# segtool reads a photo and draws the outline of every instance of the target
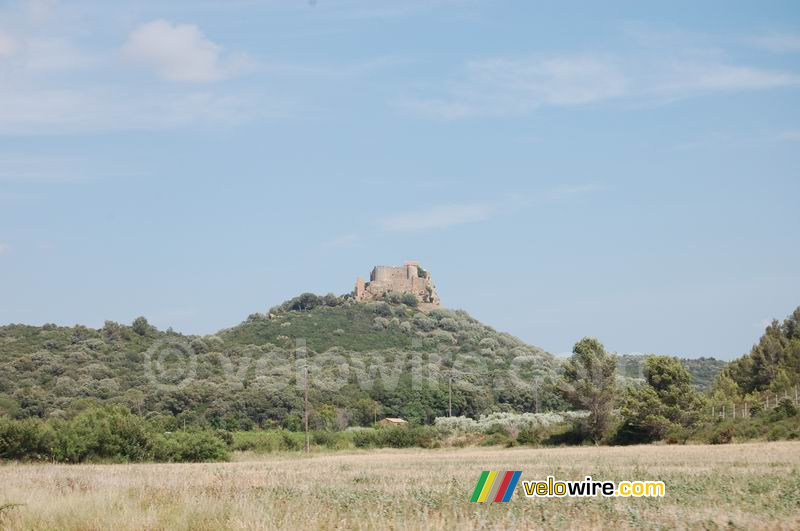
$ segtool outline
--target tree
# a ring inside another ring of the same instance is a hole
[[[732,403],[740,400],[740,391],[734,380],[728,375],[723,373],[718,376],[713,385],[710,394],[712,400],[714,404]]]
[[[618,436],[621,442],[646,442],[663,438],[671,431],[677,428],[685,428],[696,422],[699,418],[703,403],[701,396],[691,385],[691,376],[678,359],[670,356],[651,356],[646,359],[644,368],[645,384],[638,387],[630,387],[626,390],[621,411],[624,421]]]
[[[616,387],[616,356],[606,352],[602,344],[595,338],[585,338],[574,345],[573,355],[566,364],[560,387],[561,394],[575,407],[589,412],[589,416],[584,422],[589,435],[595,443],[599,442],[607,430],[610,422]]]
[[[754,345],[749,354],[730,363],[724,372],[737,383],[742,394],[758,393],[768,390],[775,392],[775,388],[792,387],[800,382],[800,306],[781,323],[775,320],[766,328],[758,343]]]
[[[132,328],[135,333],[141,336],[146,336],[149,330],[150,330],[150,326],[147,320],[144,316],[140,316],[135,319],[132,324]]]

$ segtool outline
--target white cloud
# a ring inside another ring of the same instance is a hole
[[[800,52],[800,35],[783,33],[771,33],[756,38],[751,41],[756,47],[773,52],[780,53],[785,53]]]
[[[495,210],[495,206],[487,203],[474,203],[472,204],[453,204],[436,206],[425,210],[403,213],[388,217],[379,220],[380,225],[389,230],[400,231],[419,230],[441,228],[482,221],[491,217]]]
[[[795,87],[800,86],[800,76],[793,73],[760,69],[748,67],[719,64],[679,64],[674,66],[668,80],[656,89],[657,91],[676,96],[685,95],[689,93],[717,91],[739,91],[762,90],[786,87]]]
[[[169,81],[202,82],[218,81],[229,77],[241,70],[245,63],[243,58],[223,59],[221,47],[205,37],[197,26],[188,24],[172,24],[164,20],[155,20],[141,25],[131,32],[122,50],[123,56],[130,60],[153,68],[160,77]]]
[[[0,107],[0,135],[66,134],[93,131],[111,131],[165,129],[194,125],[235,125],[257,115],[242,99],[208,92],[174,93],[162,93],[156,98],[149,94],[119,88],[89,87],[82,89],[43,89],[28,86],[0,88],[0,100],[5,104]]]
[[[606,58],[571,56],[563,57],[517,59],[513,58],[496,58],[467,62],[462,79],[452,83],[445,97],[433,98],[408,99],[401,104],[425,113],[447,118],[487,115],[502,115],[526,113],[543,106],[570,106],[583,105],[622,96],[626,93],[628,81],[615,62]]]
[[[654,59],[647,61],[613,57],[564,56],[539,59],[498,58],[467,62],[462,77],[445,85],[441,96],[405,98],[399,105],[422,113],[448,119],[482,116],[522,116],[542,107],[560,107],[577,106],[610,101],[659,102],[675,100],[712,92],[731,91],[756,91],[800,86],[800,75],[791,72],[715,62],[691,60],[671,62]]]
[[[11,252],[12,250],[11,246],[7,244],[1,243],[0,244],[0,255],[7,254]]]

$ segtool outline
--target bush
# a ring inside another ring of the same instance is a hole
[[[46,459],[50,457],[53,434],[41,421],[35,419],[15,420],[0,418],[0,458],[5,459],[28,460],[35,460]]]
[[[224,442],[229,448],[234,446],[234,438],[232,433],[223,429],[219,429],[214,432],[216,436]]]
[[[501,432],[497,432],[490,435],[483,440],[481,444],[483,446],[498,446],[496,445],[508,446],[510,441],[511,441],[508,436]]]
[[[778,404],[769,414],[770,420],[774,422],[786,418],[796,416],[798,412],[797,406],[793,403],[792,399],[784,398]]]
[[[736,433],[736,429],[733,425],[727,424],[718,426],[712,433],[708,441],[711,444],[727,444],[732,442],[733,438]]]
[[[92,408],[85,410],[69,421],[54,421],[53,426],[55,433],[52,459],[61,462],[79,463],[90,460],[95,461],[144,461],[152,458],[153,438],[144,419],[134,415],[124,408],[119,406],[108,408]]]
[[[410,293],[404,293],[401,298],[401,303],[413,308],[417,308],[419,302],[416,296]]]
[[[361,430],[352,433],[353,443],[357,448],[378,448],[382,447],[401,448],[417,447],[428,448],[433,448],[438,446],[438,442],[436,432],[432,427],[426,426],[391,426],[375,430]]]
[[[51,460],[58,462],[71,463],[106,461],[118,462],[163,461],[214,461],[228,459],[227,440],[230,434],[207,431],[167,433],[158,431],[158,419],[151,424],[142,417],[134,415],[121,406],[101,408],[90,407],[69,420],[56,419],[46,422],[38,419],[16,420],[0,419],[0,459]]]
[[[321,431],[315,431],[312,435],[312,443],[319,446],[323,446],[329,449],[339,449],[346,448],[349,444],[348,436],[341,432]]]
[[[306,311],[311,310],[314,308],[325,304],[325,300],[312,293],[304,293],[282,304],[282,308],[286,310],[295,311]]]
[[[335,439],[335,433],[328,431],[314,431],[311,436],[311,440],[314,444],[322,446],[326,446],[334,444]]]
[[[544,436],[544,431],[533,428],[524,428],[517,433],[516,442],[520,444],[536,445],[540,444]]]
[[[177,462],[190,462],[223,461],[228,460],[229,456],[227,447],[224,441],[211,432],[207,431],[199,431],[197,432],[177,432],[164,434],[156,438],[156,442],[154,450],[154,457],[156,461]]]
[[[281,431],[281,439],[282,449],[289,450],[298,450],[305,446],[305,439],[304,441],[305,434],[297,434],[287,431]]]
[[[358,448],[373,448],[378,446],[376,432],[378,430],[370,429],[355,431],[352,436],[354,445]]]
[[[233,435],[234,441],[232,449],[235,451],[250,451],[258,453],[268,453],[280,451],[295,451],[304,448],[304,433],[298,432],[294,432],[282,429],[270,429],[268,430],[246,431],[235,432]]]

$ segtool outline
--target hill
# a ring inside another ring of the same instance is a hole
[[[370,424],[377,416],[398,416],[423,423],[448,413],[451,381],[453,415],[473,415],[495,411],[561,409],[563,405],[554,390],[553,377],[558,364],[550,354],[478,322],[463,311],[436,309],[423,314],[410,299],[389,295],[382,301],[359,303],[346,296],[304,294],[262,314],[254,314],[239,325],[208,336],[187,336],[170,331],[159,331],[140,317],[129,326],[107,321],[102,328],[12,325],[0,327],[0,411],[18,418],[67,416],[93,402],[122,403],[135,412],[196,424],[235,429],[263,426],[300,427],[303,409],[303,385],[306,365],[309,371],[313,426],[320,428]]]

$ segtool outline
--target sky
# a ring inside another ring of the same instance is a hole
[[[231,326],[303,292],[346,293],[376,265],[418,260],[431,272],[444,304],[556,354],[568,352],[582,336],[595,336],[617,353],[651,353],[731,359],[746,353],[772,318],[784,319],[800,301],[800,3],[779,1],[561,2],[450,0],[348,0],[0,1],[0,323],[101,325],[106,320],[128,323],[141,314],[158,327],[203,335]]]

